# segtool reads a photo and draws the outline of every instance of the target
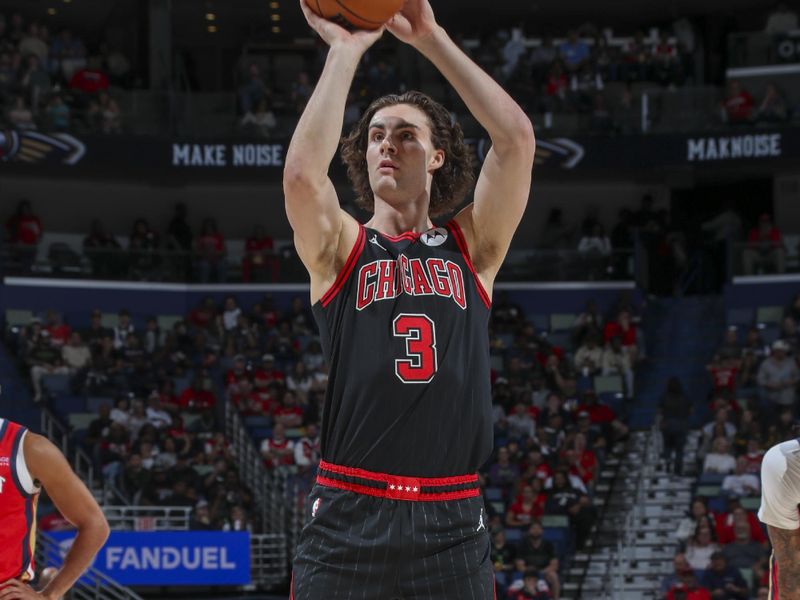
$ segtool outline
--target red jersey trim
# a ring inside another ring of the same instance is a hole
[[[365,244],[366,234],[364,226],[359,223],[359,233],[356,241],[343,267],[331,288],[324,294],[320,300],[321,306],[326,307],[335,298],[352,272]]]
[[[359,494],[392,499],[416,501],[439,501],[461,499],[472,497],[480,496],[480,489],[478,488],[452,492],[434,493],[419,493],[412,497],[405,497],[399,494],[386,489],[380,489],[362,485],[330,479],[323,476],[317,476],[317,483],[324,486],[336,488],[357,493]]]
[[[292,571],[290,586],[290,595],[289,600],[294,600],[294,575]]]
[[[462,231],[456,220],[452,220],[447,224],[447,228],[451,231],[467,265],[472,274],[480,297],[487,309],[491,309],[491,300],[476,272],[470,256],[469,251]]]
[[[407,231],[409,232],[404,232],[397,236],[394,236],[387,234],[381,232],[380,235],[393,242],[398,242],[404,240],[417,240],[422,234],[411,231]]]
[[[472,474],[456,476],[432,478],[416,477],[407,477],[369,471],[362,469],[333,464],[325,461],[321,460],[318,468],[342,475],[361,478],[373,481],[388,483],[389,481],[402,483],[404,485],[407,483],[415,482],[419,485],[432,486],[447,486],[478,482],[478,474]]]

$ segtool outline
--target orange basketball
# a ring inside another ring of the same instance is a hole
[[[305,0],[311,10],[321,17],[334,21],[346,26],[370,30],[378,29],[403,7],[404,0]]]

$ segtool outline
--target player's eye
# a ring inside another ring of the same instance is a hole
[[[402,136],[401,136],[403,140],[407,140],[414,139],[414,137],[412,133],[410,132],[403,132]]]
[[[373,141],[379,142],[383,140],[384,139],[384,135],[380,132],[375,132],[372,137]]]

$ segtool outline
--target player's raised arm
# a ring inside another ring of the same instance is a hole
[[[489,288],[502,263],[513,235],[522,217],[529,195],[535,146],[535,138],[531,122],[519,105],[487,74],[464,54],[437,23],[428,0],[407,0],[403,10],[387,24],[389,31],[401,40],[413,46],[434,64],[456,90],[474,116],[490,135],[493,145],[485,160],[475,191],[474,204],[466,208],[457,218],[466,236],[475,266],[485,285]]]
[[[357,225],[341,210],[334,186],[328,176],[329,166],[337,151],[342,131],[346,100],[358,64],[363,54],[381,35],[383,30],[349,32],[335,23],[321,18],[310,11],[304,0],[299,1],[308,22],[320,35],[330,48],[323,72],[294,132],[287,154],[283,182],[287,215],[294,232],[296,245],[300,257],[311,275],[312,300],[319,298],[334,280],[339,268],[344,261],[357,235]],[[345,230],[344,223],[353,231]],[[352,238],[348,245],[348,232]]]
[[[77,528],[78,534],[59,572],[40,593],[45,599],[57,599],[62,597],[89,566],[97,553],[108,537],[109,527],[101,509],[90,492],[74,472],[60,451],[46,438],[28,432],[25,438],[24,447],[25,460],[32,477],[42,485],[62,515]]]

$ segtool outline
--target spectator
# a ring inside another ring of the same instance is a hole
[[[91,365],[91,352],[88,346],[82,342],[79,332],[71,332],[69,339],[69,343],[63,346],[61,350],[63,363],[72,375],[88,369]]]
[[[800,322],[800,293],[797,293],[794,297],[789,305],[785,308],[785,316],[791,316],[796,322]]]
[[[42,224],[39,218],[32,211],[30,200],[24,199],[19,201],[16,211],[6,222],[7,240],[12,246],[10,252],[12,259],[16,260],[23,272],[30,270],[36,256],[38,243],[40,242],[43,232]]]
[[[310,97],[313,90],[309,75],[304,71],[298,72],[296,80],[292,84],[291,95],[291,99],[295,107],[298,115],[302,113]]]
[[[743,456],[739,456],[736,461],[736,468],[734,473],[726,475],[723,480],[721,489],[725,493],[739,497],[746,496],[755,496],[760,494],[760,482],[758,476],[747,471],[748,467],[748,460]]]
[[[240,89],[239,94],[241,110],[243,114],[253,113],[255,107],[268,98],[270,94],[268,89],[262,77],[259,65],[255,63],[250,63],[248,70],[248,80]]]
[[[216,398],[213,389],[213,382],[205,371],[194,378],[192,385],[184,390],[178,397],[178,403],[182,409],[187,409],[198,412],[214,407],[216,403]]]
[[[723,120],[731,124],[737,124],[746,123],[751,120],[754,102],[752,97],[748,91],[743,88],[738,80],[729,80],[727,94],[722,103],[722,109]]]
[[[272,438],[266,438],[262,441],[261,448],[261,454],[266,466],[272,468],[284,465],[292,465],[294,456],[294,442],[285,437],[285,426],[280,423],[276,423],[273,429],[273,433]]]
[[[117,134],[122,132],[121,119],[121,111],[117,102],[105,91],[100,91],[97,97],[97,101],[93,100],[89,103],[88,116],[93,128],[100,131],[105,134]]]
[[[514,408],[514,412],[507,417],[508,433],[509,438],[517,441],[524,445],[526,442],[536,440],[536,424],[529,411],[529,407],[524,402],[518,402]]]
[[[158,254],[160,239],[158,233],[151,229],[147,220],[139,217],[134,223],[132,232],[129,238],[128,251],[129,249],[130,274],[136,279],[144,279],[153,273],[160,261]]]
[[[258,135],[265,138],[269,138],[272,132],[278,124],[275,115],[269,107],[266,99],[261,99],[256,106],[255,111],[247,112],[243,117],[240,123],[241,127]]]
[[[258,282],[275,281],[277,277],[277,259],[274,255],[274,246],[272,237],[267,235],[262,225],[256,225],[251,236],[247,238],[245,245],[245,255],[242,260],[242,277],[244,282]]]
[[[107,76],[101,69],[101,62],[99,58],[95,57],[88,58],[87,67],[75,71],[69,81],[69,87],[77,93],[85,95],[87,98],[95,95],[102,91],[107,91],[109,87],[109,81]],[[85,98],[79,101],[84,107],[87,103]]]
[[[126,309],[119,310],[117,323],[112,329],[114,341],[114,348],[118,350],[122,349],[128,336],[134,333],[135,328],[130,318],[130,312]]]
[[[227,269],[225,240],[217,228],[216,220],[212,218],[206,218],[203,222],[200,234],[196,241],[196,261],[195,266],[199,282],[206,283],[210,281],[221,282],[226,281]]]
[[[89,234],[83,239],[83,250],[92,263],[92,273],[99,278],[119,276],[122,271],[122,257],[120,251],[121,246],[113,235],[106,233],[102,223],[99,219],[94,219],[91,224]]]
[[[18,46],[19,52],[22,57],[35,56],[39,62],[44,64],[47,60],[49,53],[49,48],[41,27],[39,23],[34,21],[29,24],[27,35],[20,40]]]
[[[702,586],[698,582],[694,572],[690,572],[685,575],[685,580],[668,591],[665,597],[666,600],[712,600],[712,597],[708,589]]]
[[[792,31],[798,29],[798,16],[796,12],[790,9],[786,3],[782,2],[777,5],[775,10],[768,16],[765,28],[765,32],[772,35],[782,33],[787,33]]]
[[[706,455],[703,465],[703,473],[713,473],[725,475],[732,473],[736,468],[736,461],[729,451],[729,441],[724,437],[717,437],[712,443],[712,452]]]
[[[525,560],[526,565],[540,573],[547,583],[556,598],[560,597],[560,583],[558,573],[559,563],[553,543],[543,538],[544,530],[540,521],[536,520],[531,523],[527,534],[521,541],[518,555]]]
[[[558,57],[558,51],[553,45],[553,40],[551,36],[547,35],[542,38],[541,44],[532,51],[529,61],[532,76],[535,82],[542,83],[550,67]]]
[[[77,38],[73,37],[71,30],[64,28],[54,40],[51,46],[50,54],[51,64],[51,69],[59,75],[65,81],[70,81],[74,72],[86,68],[86,50],[81,40]]]
[[[747,246],[744,250],[742,256],[743,267],[745,275],[752,275],[762,271],[781,273],[785,272],[785,251],[780,230],[772,222],[770,215],[765,213],[760,216],[758,226],[751,229],[748,236]]]
[[[503,488],[506,492],[515,484],[519,477],[520,473],[518,465],[511,462],[509,452],[507,447],[504,446],[497,449],[496,457],[496,461],[489,469],[489,481],[492,486]]]
[[[673,572],[663,578],[660,588],[661,597],[665,596],[671,589],[685,582],[687,575],[692,574],[692,569],[688,563],[684,553],[680,552],[673,557]]]
[[[737,569],[729,566],[722,551],[716,551],[711,556],[710,563],[710,567],[705,573],[703,577],[703,585],[711,591],[712,598],[719,598],[725,600],[748,600],[747,584]]]
[[[56,94],[51,97],[47,107],[46,114],[47,121],[51,130],[59,132],[63,132],[69,130],[70,126],[70,109],[68,105],[64,103],[62,96],[60,94]]]
[[[574,361],[576,369],[580,370],[584,376],[595,375],[600,373],[603,365],[603,349],[598,345],[599,339],[596,335],[588,335],[585,339],[584,343],[580,346],[575,354]]]
[[[189,526],[190,530],[205,531],[210,531],[218,529],[218,528],[212,520],[210,514],[209,505],[206,499],[201,499],[196,502]]]
[[[567,36],[568,39],[559,46],[559,54],[568,72],[577,72],[590,58],[590,50],[588,44],[579,39],[577,30],[570,30]]]
[[[311,423],[306,428],[306,435],[298,440],[294,448],[294,460],[296,465],[302,470],[314,470],[319,463],[320,457],[320,439],[317,424]]]
[[[186,252],[190,251],[192,247],[193,235],[192,230],[187,221],[187,217],[188,211],[185,203],[179,202],[174,205],[174,211],[173,216],[168,225],[166,232],[166,244],[167,248]]]
[[[784,341],[788,347],[788,351],[795,356],[800,356],[800,328],[798,328],[797,322],[792,316],[785,316],[782,322],[780,335],[780,339]]]
[[[730,325],[726,330],[725,336],[722,344],[718,350],[717,354],[721,360],[730,359],[741,359],[743,351],[742,347],[738,340],[738,328],[734,325]]]
[[[775,83],[771,82],[767,84],[765,94],[763,99],[756,109],[754,115],[755,121],[760,121],[781,122],[786,120],[788,115],[788,108],[785,100],[778,90]]]
[[[661,430],[663,437],[663,453],[662,457],[665,463],[666,469],[680,476],[683,468],[683,456],[689,419],[692,409],[691,404],[686,396],[680,380],[676,377],[670,377],[667,382],[665,391],[662,396],[659,405]]]
[[[633,362],[629,347],[627,349],[623,344],[623,340],[621,336],[615,334],[606,345],[603,352],[602,365],[602,375],[618,375],[622,377],[625,385],[625,390],[628,397],[632,397],[634,392],[633,385],[634,385]]]
[[[735,569],[752,569],[755,564],[763,557],[765,552],[763,546],[751,539],[751,535],[750,526],[746,523],[741,522],[734,525],[734,541],[724,546],[722,552],[728,565]]]
[[[545,127],[550,128],[552,122],[550,113],[559,112],[563,107],[566,99],[569,82],[564,71],[563,63],[560,59],[552,62],[545,84],[545,94],[542,108],[545,113]],[[546,226],[543,232],[541,245],[545,248],[556,248],[563,244],[569,244],[569,238],[560,238],[564,233],[568,233],[571,239],[571,230],[552,231]],[[551,216],[556,212],[561,215],[560,209],[552,209]],[[556,223],[560,228],[564,226],[560,223]],[[558,246],[549,244],[558,244]]]
[[[667,31],[661,31],[659,37],[659,41],[653,48],[653,71],[655,80],[663,85],[669,85],[674,87],[678,80],[678,75],[680,64],[677,48],[669,39],[669,35]]]
[[[20,84],[21,89],[25,92],[27,99],[33,112],[38,114],[39,110],[45,99],[51,90],[51,83],[50,78],[42,63],[40,58],[32,54],[27,56],[25,68],[21,71]]]
[[[222,315],[223,324],[225,331],[232,331],[236,326],[238,319],[242,312],[237,303],[235,297],[231,296],[226,296],[224,303],[224,309]]]
[[[519,528],[526,528],[535,520],[540,518],[544,513],[543,500],[535,490],[533,485],[524,485],[520,493],[509,508],[506,514],[505,522],[508,527]],[[535,479],[538,482],[539,492],[541,492],[541,480]]]
[[[763,361],[759,369],[757,378],[765,398],[770,404],[773,410],[779,407],[795,407],[797,400],[797,385],[800,380],[800,373],[796,362],[786,356],[789,348],[787,343],[779,339],[772,343],[772,355]]]
[[[516,555],[515,548],[507,544],[504,531],[502,529],[492,534],[492,543],[490,552],[490,556],[496,575],[501,582],[506,578],[506,574],[512,571]]]
[[[644,32],[640,30],[635,32],[634,38],[627,43],[623,50],[621,70],[621,74],[623,81],[633,82],[636,81],[644,81],[649,80],[652,56],[652,51],[645,39]]]
[[[718,542],[722,545],[728,544],[733,542],[735,538],[735,528],[737,524],[743,524],[749,527],[751,540],[766,545],[768,539],[755,513],[746,510],[741,506],[739,498],[731,495],[728,499],[728,512],[719,513],[715,515],[715,525]]]
[[[711,560],[711,556],[720,549],[719,545],[711,540],[713,540],[711,527],[702,522],[698,526],[696,533],[690,539],[687,544],[686,557],[688,564],[695,570],[704,570],[710,567]]]
[[[735,358],[722,358],[718,355],[715,355],[711,364],[707,365],[706,369],[710,373],[714,387],[714,394],[719,395],[727,394],[732,395],[736,392],[737,374],[738,370],[737,366],[739,361]]]
[[[605,257],[610,256],[612,250],[610,240],[599,223],[595,223],[591,231],[586,233],[580,240],[578,246],[578,252],[585,254],[596,254]]]
[[[63,363],[60,350],[53,345],[51,340],[49,331],[42,330],[39,340],[28,355],[27,363],[30,368],[30,375],[34,393],[33,402],[40,402],[42,398],[41,379],[43,375],[63,374],[65,375],[69,373],[69,369]]]
[[[520,585],[512,587],[509,591],[508,596],[509,600],[547,600],[555,597],[549,588],[546,581],[540,577],[539,573],[534,569],[527,569],[525,573]]]

